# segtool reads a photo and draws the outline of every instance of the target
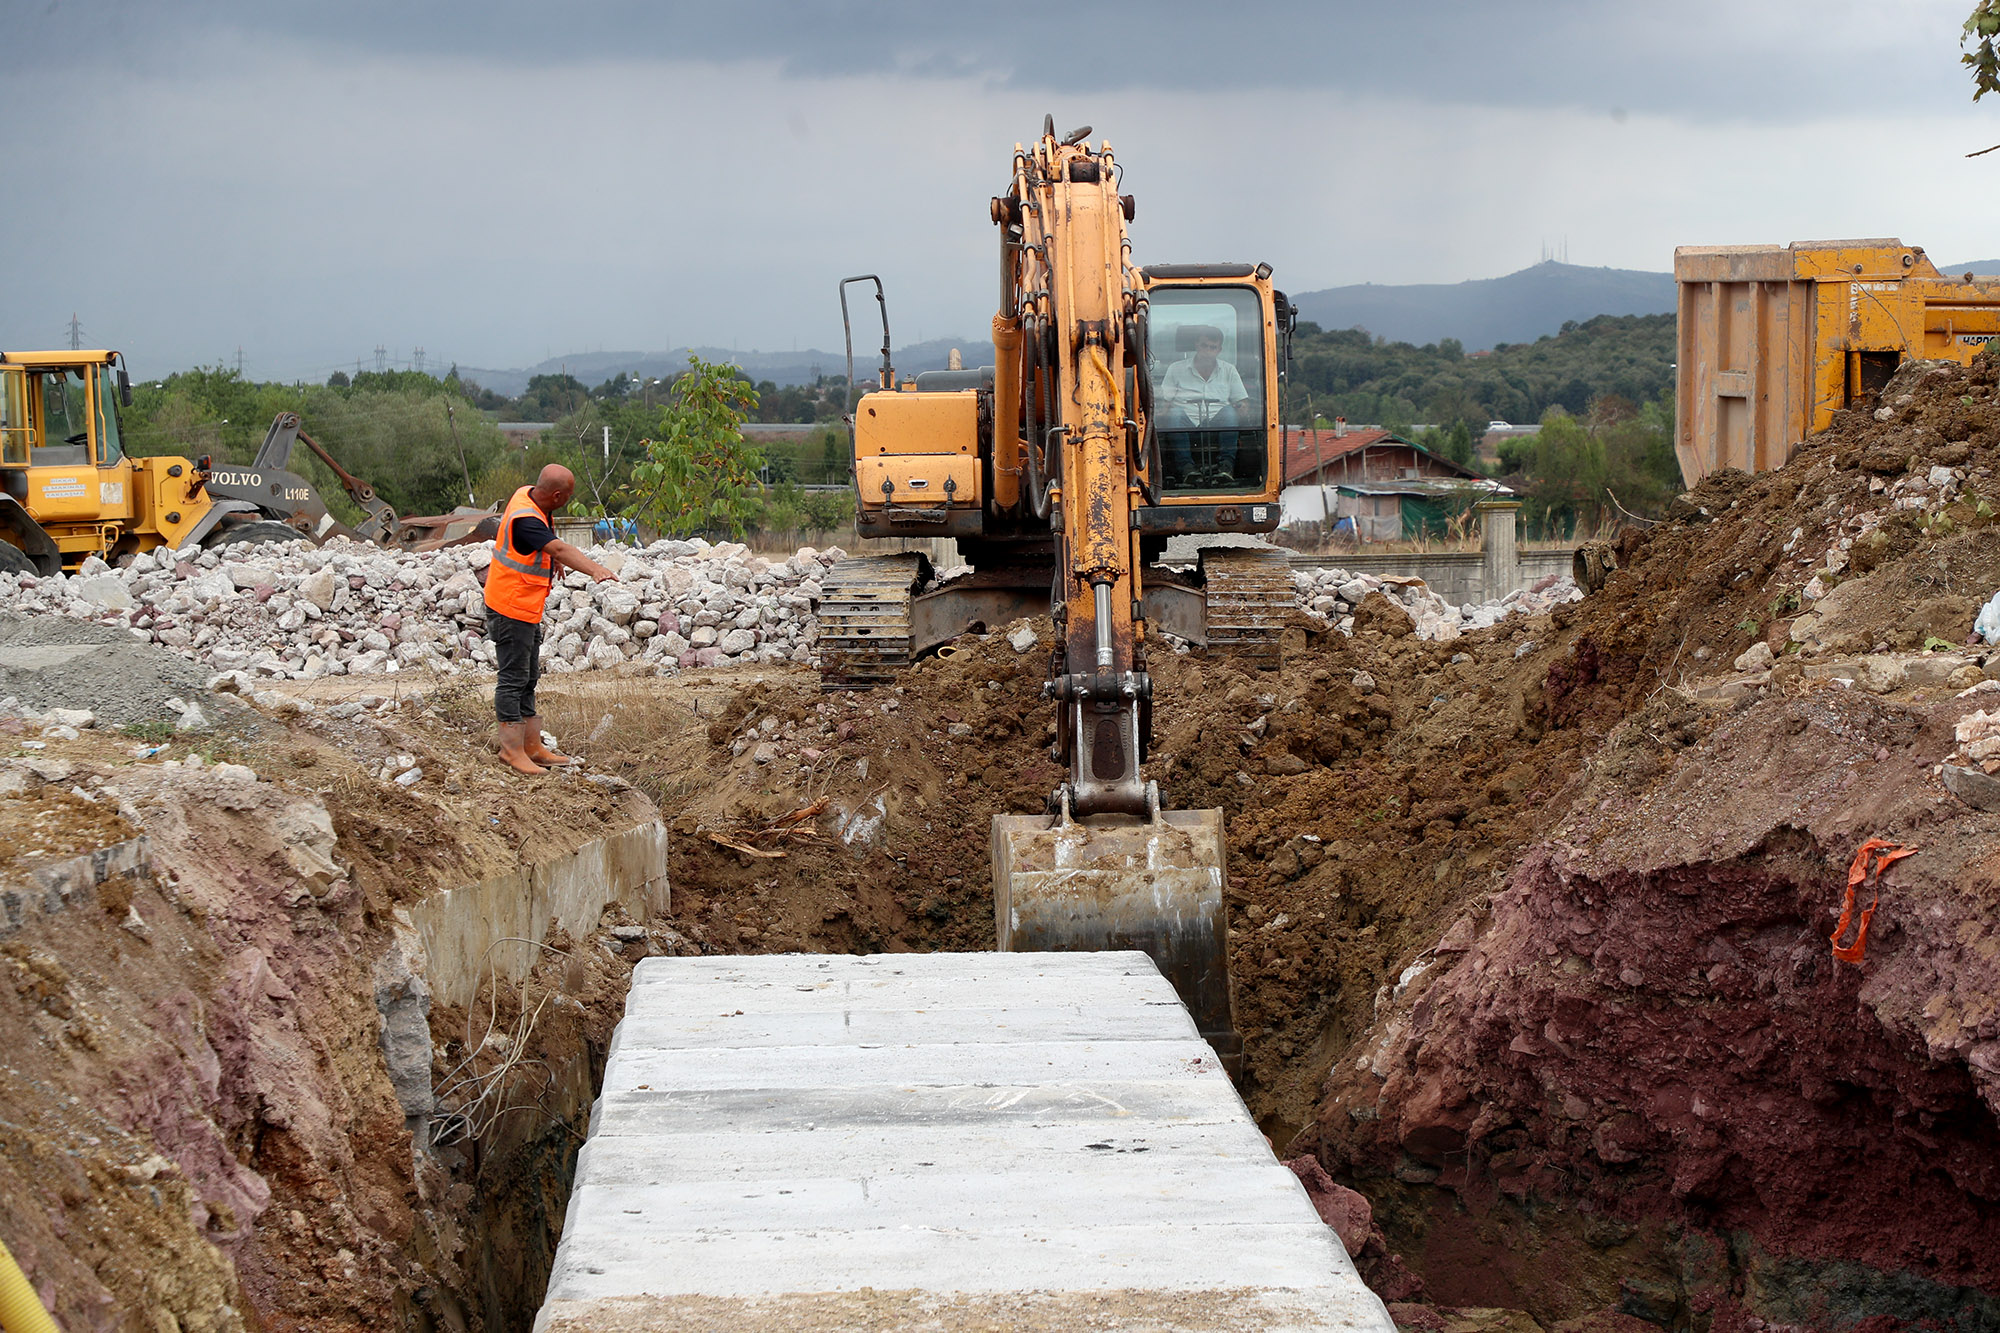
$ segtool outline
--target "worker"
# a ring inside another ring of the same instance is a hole
[[[1239,421],[1248,405],[1247,391],[1235,366],[1220,358],[1224,340],[1220,328],[1198,324],[1187,329],[1193,338],[1193,353],[1169,366],[1158,392],[1165,430],[1170,484],[1188,474],[1196,463],[1194,430],[1204,431],[1202,454],[1213,453],[1215,467],[1233,478]]]
[[[612,572],[572,545],[555,537],[552,516],[568,504],[576,485],[571,471],[552,463],[542,469],[536,483],[516,490],[503,512],[486,578],[487,635],[496,647],[498,674],[494,699],[498,723],[501,761],[523,774],[536,774],[577,761],[546,747],[536,712],[535,689],[540,673],[543,609],[558,568],[573,570],[597,580],[613,578]]]

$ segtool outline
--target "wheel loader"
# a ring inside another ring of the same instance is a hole
[[[463,510],[441,517],[404,519],[301,430],[297,414],[280,413],[250,466],[211,465],[209,457],[129,457],[123,448],[117,408],[130,403],[129,378],[118,351],[0,353],[0,571],[54,574],[94,555],[110,560],[158,547],[326,539],[336,534],[409,550],[489,538],[498,521],[489,511]],[[332,470],[366,518],[351,528],[330,514],[310,479],[288,469],[292,448],[302,442]]]
[[[1173,810],[1144,774],[1155,702],[1147,655],[1168,635],[1272,669],[1295,592],[1284,553],[1254,544],[1204,549],[1182,568],[1160,563],[1174,535],[1269,533],[1279,522],[1282,473],[1277,391],[1296,315],[1262,263],[1133,265],[1126,225],[1136,213],[1109,144],[1091,145],[1089,126],[1058,137],[1051,117],[1034,143],[1015,147],[1007,189],[988,206],[1000,236],[999,309],[991,324],[997,365],[896,377],[881,279],[864,274],[839,285],[853,381],[849,285],[873,282],[884,338],[875,388],[859,397],[850,421],[859,531],[864,538],[952,537],[968,568],[939,579],[923,554],[897,553],[849,558],[828,571],[817,607],[824,687],[870,689],[952,638],[1048,612],[1056,629],[1044,694],[1060,712],[1056,755],[1069,771],[1042,815],[996,817],[992,834],[997,936],[1001,950],[1143,948],[1154,958],[1226,1063],[1241,1059],[1228,987],[1223,823],[1220,810]]]

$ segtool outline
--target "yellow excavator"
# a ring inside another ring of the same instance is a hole
[[[1275,530],[1282,482],[1278,390],[1296,315],[1262,263],[1133,265],[1126,226],[1136,211],[1108,142],[1092,147],[1089,126],[1058,137],[1051,117],[1032,146],[1016,145],[1007,190],[989,203],[1000,237],[1000,308],[991,325],[997,365],[896,378],[881,279],[865,274],[839,286],[853,380],[848,284],[873,282],[884,339],[875,388],[858,398],[851,421],[860,533],[865,537],[952,537],[968,567],[939,579],[920,553],[849,558],[829,571],[818,606],[823,684],[830,689],[868,689],[952,638],[1046,611],[1056,626],[1044,695],[1059,708],[1057,756],[1069,772],[1042,814],[996,817],[992,836],[997,932],[1001,950],[1141,948],[1153,957],[1226,1063],[1241,1059],[1229,993],[1222,811],[1170,809],[1144,772],[1155,700],[1146,657],[1164,634],[1272,668],[1295,593],[1286,556],[1266,546],[1209,547],[1178,567],[1162,563],[1170,537]]]
[[[249,466],[213,465],[208,457],[130,457],[123,447],[118,408],[130,403],[130,380],[119,353],[108,349],[0,353],[0,572],[53,575],[94,555],[111,561],[157,547],[217,546],[235,542],[323,541],[336,535],[416,551],[490,538],[498,523],[492,512],[468,509],[437,517],[403,518],[365,482],[353,476],[302,430],[296,413],[279,413]],[[289,469],[292,450],[302,443],[330,469],[364,517],[352,528],[331,515],[310,479]]]

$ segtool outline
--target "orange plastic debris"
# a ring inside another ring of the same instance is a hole
[[[1881,876],[1891,864],[1916,853],[1918,849],[1877,838],[1869,838],[1859,847],[1851,864],[1843,905],[1836,929],[1829,938],[1833,955],[1837,960],[1858,965],[1863,962],[1872,917],[1878,907]],[[1857,899],[1856,889],[1872,878],[1875,885],[1875,895],[1869,906],[1861,911],[1854,939],[1850,945],[1842,946],[1840,940],[1854,922],[1854,910]]]

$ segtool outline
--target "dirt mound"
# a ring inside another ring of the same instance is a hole
[[[1853,1327],[1871,1317],[1971,1328],[1995,1318],[2000,1217],[1991,936],[2000,899],[1990,852],[2000,825],[1951,798],[1934,772],[1977,699],[1956,700],[1900,657],[1879,701],[1817,665],[1854,650],[1913,653],[1965,644],[1976,608],[2000,583],[2000,543],[1987,529],[2000,502],[1994,363],[1908,367],[1879,403],[1845,413],[1782,471],[1711,476],[1648,532],[1627,534],[1604,592],[1550,616],[1551,639],[1522,658],[1542,669],[1520,698],[1521,730],[1553,792],[1502,891],[1459,894],[1451,922],[1398,964],[1364,1032],[1339,1045],[1311,1141],[1335,1175],[1368,1193],[1386,1230],[1440,1302],[1524,1306],[1546,1323],[1614,1302],[1628,1314],[1715,1327]],[[1850,856],[1876,835],[1923,849],[1894,870],[1862,964],[1836,962],[1830,950]],[[1721,695],[1684,688],[1761,642],[1771,664]]]

